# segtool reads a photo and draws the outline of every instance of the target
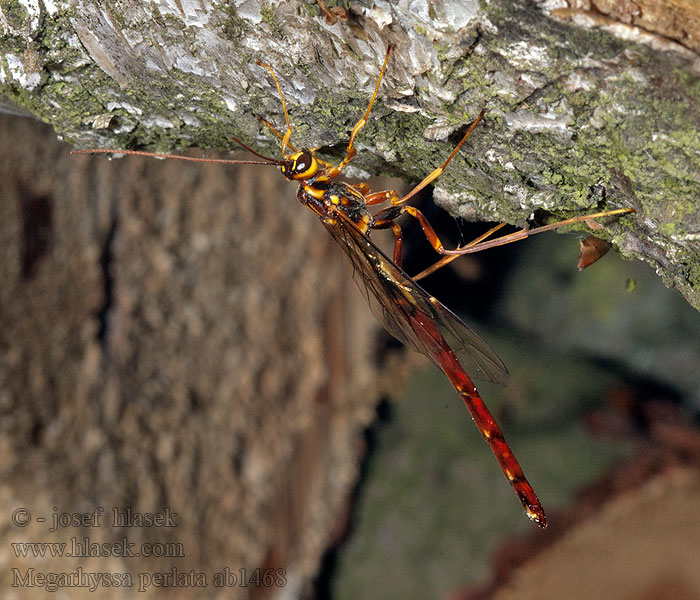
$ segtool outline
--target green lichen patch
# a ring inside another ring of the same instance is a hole
[[[22,31],[28,29],[30,17],[25,8],[21,3],[16,0],[0,0],[0,10],[10,28],[16,31]]]

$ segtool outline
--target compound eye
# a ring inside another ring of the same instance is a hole
[[[310,167],[312,163],[313,159],[311,155],[308,151],[304,151],[296,160],[295,171],[296,173],[301,174],[307,171]]]
[[[310,178],[318,171],[318,163],[311,152],[307,150],[301,150],[299,153],[292,157],[294,163],[293,174],[293,179],[301,180]]]

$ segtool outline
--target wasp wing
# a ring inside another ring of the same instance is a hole
[[[508,370],[495,352],[470,328],[456,315],[426,291],[388,257],[342,213],[338,212],[334,221],[322,221],[333,238],[337,241],[352,264],[354,279],[365,297],[374,315],[393,336],[411,348],[435,360],[434,350],[426,345],[426,336],[419,335],[415,328],[420,327],[421,316],[426,317],[438,326],[440,332],[462,365],[474,378],[491,383],[506,385],[509,378]]]

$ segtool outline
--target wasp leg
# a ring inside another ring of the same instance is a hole
[[[259,121],[269,129],[270,129],[273,134],[280,139],[280,141],[284,140],[284,135],[280,132],[271,124],[265,119],[259,115],[257,117]],[[293,153],[297,150],[292,144],[287,141],[286,145]]]
[[[282,141],[281,148],[282,157],[286,158],[285,149],[288,145],[289,140],[291,136],[292,130],[290,122],[285,99],[278,80],[271,66],[260,61],[256,61],[256,64],[267,69],[270,73],[276,85],[282,104],[287,128],[285,133],[281,138]],[[276,132],[269,123],[268,126]],[[263,120],[266,125],[268,123]]]
[[[328,174],[331,178],[336,177],[347,165],[352,159],[356,155],[356,151],[353,145],[355,138],[358,133],[366,123],[375,100],[378,93],[379,87],[387,67],[388,61],[393,45],[389,44],[387,50],[384,62],[382,66],[378,80],[373,94],[368,107],[363,117],[357,123],[352,130],[350,139],[346,151],[346,155],[339,165],[331,169]]]
[[[419,219],[420,224],[429,240],[438,253],[448,255],[462,255],[476,252],[518,241],[537,234],[593,219],[632,213],[637,213],[634,208],[625,208],[599,212],[594,214],[582,215],[531,229],[525,229],[489,240],[479,242],[474,245],[453,250],[444,249],[437,236],[423,215],[413,207],[405,207],[411,209],[408,214],[417,213],[421,216],[411,215]],[[430,236],[429,232],[434,236],[435,244]]]
[[[383,220],[389,217],[394,218],[398,216],[397,212],[390,209],[399,209],[400,214],[405,213],[417,219],[426,237],[436,252],[442,255],[457,256],[478,252],[490,248],[512,243],[540,233],[592,219],[607,217],[636,212],[633,208],[625,208],[599,212],[593,214],[583,215],[527,230],[524,229],[510,234],[487,240],[496,230],[500,229],[503,225],[497,226],[473,242],[465,246],[450,250],[445,248],[435,231],[421,211],[412,206],[399,206],[395,205],[377,214],[375,219]],[[445,260],[444,264],[431,267],[430,273],[450,261]],[[426,276],[421,273],[421,277]]]
[[[429,275],[448,264],[459,257],[459,255],[445,255],[429,267],[428,267],[412,278],[417,281]],[[497,231],[507,225],[507,223],[500,223],[490,229],[480,236],[461,247],[471,247],[490,237]]]
[[[386,217],[375,218],[371,229],[386,229],[391,228],[395,237],[393,256],[393,261],[400,269],[402,266],[403,242],[403,238],[401,226],[396,222],[389,212],[393,209],[390,207],[381,213],[387,213]]]
[[[402,204],[414,196],[432,182],[439,177],[456,154],[483,117],[485,113],[485,109],[482,110],[477,118],[443,164],[428,175],[423,180],[404,196],[391,202],[397,205]]]
[[[398,200],[400,197],[399,193],[395,190],[388,190],[384,191],[367,194],[365,197],[366,204],[369,206],[383,203],[390,200],[392,204],[395,204],[394,200]]]
[[[367,200],[367,196],[370,192],[370,188],[368,184],[363,182],[348,184],[354,189],[365,197],[365,200]],[[375,194],[370,194],[373,195]]]
[[[410,215],[418,220],[424,234],[436,252],[440,254],[444,254],[451,251],[446,250],[435,231],[427,219],[420,210],[412,206],[400,206],[395,204],[376,214],[374,224],[383,223],[392,220],[405,213]]]

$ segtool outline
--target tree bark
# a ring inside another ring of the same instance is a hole
[[[266,70],[254,63],[260,59],[275,67],[295,125],[293,144],[328,147],[344,139],[366,107],[388,43],[397,45],[372,116],[357,140],[361,150],[354,173],[389,173],[415,182],[445,160],[453,144],[451,136],[487,107],[487,120],[437,183],[436,198],[442,206],[463,217],[522,223],[536,211],[559,217],[597,208],[629,206],[639,213],[610,227],[607,234],[625,255],[646,260],[696,307],[700,306],[697,290],[700,274],[697,199],[700,195],[700,142],[697,135],[700,112],[699,10],[696,3],[680,0],[673,3],[571,0],[567,5],[510,0],[488,4],[436,2],[423,12],[407,1],[350,4],[347,22],[325,23],[316,3],[286,2],[277,5],[251,0],[235,5],[174,3],[112,5],[88,0],[71,3],[43,3],[34,12],[18,2],[3,7],[2,77],[4,94],[50,123],[63,138],[78,147],[142,147],[169,152],[191,146],[225,149],[234,148],[233,135],[273,155],[278,141],[255,118],[261,113],[281,129],[284,122],[277,92]]]
[[[13,556],[2,570],[2,589],[8,589],[31,568],[42,573],[101,572],[132,573],[133,588],[99,589],[100,597],[132,597],[140,578],[171,571],[205,573],[208,587],[147,588],[147,592],[182,598],[249,597],[243,586],[216,588],[213,577],[227,567],[240,577],[242,569],[275,575],[271,590],[281,591],[280,569],[285,569],[284,588],[305,589],[316,573],[321,556],[346,509],[362,452],[361,431],[373,417],[379,391],[370,343],[375,324],[330,239],[309,212],[299,210],[292,188],[280,184],[278,172],[138,160],[108,161],[95,157],[71,157],[48,128],[27,119],[1,118],[3,184],[0,188],[0,397],[2,401],[3,454],[2,497],[8,513],[23,506],[35,517],[26,528],[4,520],[3,543],[83,540],[87,536],[92,542],[181,543],[184,554],[157,558],[81,557],[38,560]],[[177,527],[110,527],[112,507],[144,513],[177,512]],[[99,527],[66,526],[49,532],[53,513],[89,513],[99,506],[106,510]],[[32,595],[29,586],[19,585],[18,591]]]

